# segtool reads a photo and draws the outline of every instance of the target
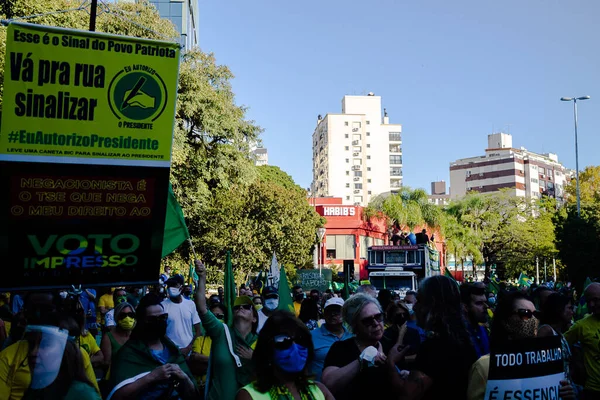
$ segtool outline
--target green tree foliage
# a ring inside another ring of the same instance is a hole
[[[396,195],[389,193],[375,197],[371,202],[365,211],[365,216],[369,218],[379,213],[383,213],[388,219],[389,225],[396,225],[401,228],[407,227],[412,231],[416,226],[425,225],[433,229],[440,226],[442,215],[441,209],[437,206],[428,202],[428,197],[426,192],[422,189],[412,189],[404,185]]]
[[[584,204],[600,203],[600,166],[589,166],[579,173],[580,183],[580,193],[581,203]],[[576,180],[572,179],[566,187],[566,192],[568,193],[567,200],[569,204],[576,204]]]
[[[576,207],[570,206],[560,211],[555,217],[557,246],[561,260],[566,265],[569,279],[574,282],[580,292],[586,277],[596,278],[600,277],[600,202],[594,203],[582,203],[581,218],[577,218]]]
[[[535,268],[535,260],[543,258],[551,259],[556,253],[552,220],[555,210],[555,204],[548,204],[548,199],[532,204],[529,200],[513,196],[508,190],[489,194],[471,193],[461,199],[453,202],[447,207],[446,212],[457,220],[458,225],[468,229],[471,233],[462,233],[459,228],[450,229],[446,228],[450,233],[446,236],[454,234],[458,239],[458,250],[464,249],[478,245],[486,267],[486,276],[489,276],[491,264],[496,264],[498,275],[502,278],[512,278],[522,272],[532,275]]]

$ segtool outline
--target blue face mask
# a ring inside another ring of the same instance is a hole
[[[305,347],[294,343],[287,349],[284,350],[274,349],[274,363],[282,370],[287,373],[297,373],[303,370],[306,364],[308,355],[308,349]]]

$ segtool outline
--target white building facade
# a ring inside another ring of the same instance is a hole
[[[382,117],[381,98],[370,93],[365,96],[345,96],[342,100],[342,114],[328,114],[324,117],[319,116],[312,138],[313,150],[313,180],[311,190],[316,197],[326,197],[330,196],[342,198],[344,204],[366,206],[373,197],[383,193],[396,191],[402,186],[402,145],[400,124],[390,124],[386,112]]]
[[[488,147],[483,156],[460,159],[450,164],[450,178],[451,198],[455,199],[463,196],[470,191],[485,193],[493,192],[506,187],[514,196],[533,198],[539,198],[544,195],[556,198],[560,203],[564,202],[565,186],[569,181],[572,171],[559,164],[557,155],[552,153],[540,154],[529,151],[522,147],[518,149],[512,147],[512,135],[504,133],[495,133],[488,136]]]

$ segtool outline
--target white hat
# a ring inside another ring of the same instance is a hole
[[[337,297],[333,297],[326,301],[324,308],[325,309],[329,306],[334,305],[339,306],[343,306],[344,304],[344,300],[341,298]]]

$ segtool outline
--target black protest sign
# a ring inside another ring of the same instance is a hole
[[[0,290],[68,287],[73,284],[93,285],[144,284],[156,284],[160,264],[169,178],[169,168],[124,167],[101,165],[72,165],[66,164],[5,162],[0,164],[0,187],[9,188],[0,199],[0,209],[5,210],[0,215],[0,253],[6,273],[11,277],[0,282]]]
[[[494,344],[491,350],[489,373],[485,396],[485,400],[515,399],[522,400],[546,399],[551,400],[559,400],[560,381],[564,379],[564,368],[561,342],[558,336],[543,338],[536,338],[507,341],[501,344]]]

